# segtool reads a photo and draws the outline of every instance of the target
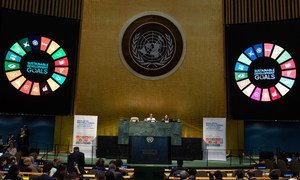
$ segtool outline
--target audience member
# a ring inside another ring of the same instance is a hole
[[[67,166],[63,164],[61,164],[57,166],[57,170],[53,175],[52,177],[56,178],[58,180],[62,180],[66,179],[68,175]]]
[[[101,171],[106,171],[104,161],[102,158],[99,158],[96,163],[95,166],[94,165],[92,169],[98,170]]]
[[[180,179],[183,180],[187,179],[189,176],[188,172],[186,170],[182,170],[181,172],[180,170]]]
[[[183,160],[177,160],[177,166],[172,168],[170,172],[170,176],[173,176],[175,171],[179,170],[183,170],[187,171],[187,168],[183,167]]]
[[[250,170],[246,173],[246,175],[247,179],[250,180],[256,180],[254,172],[256,170],[252,169]]]
[[[209,180],[214,180],[214,172],[210,171],[212,172],[209,172]]]
[[[196,178],[197,170],[194,168],[189,168],[188,171],[189,176],[189,180],[195,180]]]
[[[121,167],[123,166],[123,161],[120,159],[116,159],[115,162],[116,167],[116,171],[121,172],[121,173],[123,176],[127,175],[127,173],[126,168]]]
[[[4,170],[2,169],[5,168],[7,167],[7,158],[3,156],[1,156],[0,159],[0,171]]]
[[[29,156],[29,157],[31,160],[31,164],[32,168],[36,169],[33,171],[35,172],[35,170],[38,172],[42,172],[41,168],[38,166],[38,162],[37,164],[36,161],[38,155],[35,153],[31,153]]]
[[[38,172],[38,170],[32,165],[32,161],[30,157],[25,157],[23,161],[23,165],[21,167],[20,165],[20,170],[23,172]]]
[[[66,179],[67,180],[79,180],[80,179],[78,174],[76,172],[72,172],[69,174],[68,175]]]
[[[28,125],[24,125],[23,128],[25,133],[29,138],[30,133]]]
[[[15,147],[13,142],[10,142],[9,145],[9,147],[7,148],[5,153],[10,155],[11,156],[15,156],[17,152],[17,151],[16,147]]]
[[[235,173],[236,179],[239,180],[243,180],[244,176],[244,172],[241,170],[236,170]]]
[[[105,174],[105,179],[108,180],[115,180],[114,173],[111,171],[106,171]]]
[[[46,162],[43,167],[43,174],[40,176],[36,176],[38,177],[33,178],[33,180],[52,180],[55,179],[49,176],[51,168],[52,168],[52,163],[50,162]]]
[[[19,150],[22,154],[22,156],[26,156],[28,155],[29,141],[28,135],[25,133],[25,129],[23,128],[21,128],[18,136],[18,152]]]
[[[12,132],[9,132],[7,140],[7,144],[13,143],[15,146],[16,140],[16,138]]]
[[[18,165],[19,164],[17,160],[16,156],[11,156],[10,159],[10,164],[9,162],[10,166],[14,165]]]
[[[269,175],[269,178],[272,180],[278,180],[279,178],[279,176],[277,172],[275,171],[277,170],[272,170]]]
[[[22,180],[22,178],[19,174],[20,170],[19,166],[15,165],[13,165],[9,168],[8,173],[5,177],[4,179],[11,180]]]
[[[213,175],[214,175],[214,179],[217,180],[222,180],[223,179],[222,172],[218,170],[216,171],[215,171]]]
[[[0,136],[0,152],[3,152],[4,151],[4,147],[3,144],[4,146],[3,139],[2,135],[0,135]]]
[[[106,179],[105,175],[106,171],[98,171],[95,175],[96,179],[99,180],[106,180]],[[114,177],[113,176],[113,178],[114,178]]]
[[[50,176],[53,176],[56,171],[57,171],[58,167],[61,163],[61,159],[57,157],[56,159],[55,157],[52,163],[53,167],[52,165],[52,168],[50,172]]]
[[[85,173],[84,171],[85,161],[85,157],[84,153],[83,153],[79,151],[79,147],[74,147],[73,149],[73,153],[71,153],[68,157],[68,161],[67,159],[68,163],[67,161],[68,172],[77,172],[77,168],[76,170],[77,167],[82,175],[83,174]]]
[[[121,172],[116,171],[116,165],[112,163],[110,165],[109,163],[108,171],[112,172],[114,176],[114,179],[117,180],[123,180],[123,176],[122,176]]]

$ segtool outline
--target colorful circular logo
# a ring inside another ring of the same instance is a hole
[[[5,59],[4,68],[8,79],[13,86],[17,89],[23,93],[34,96],[39,96],[43,95],[48,94],[57,90],[65,81],[67,77],[69,69],[68,59],[66,54],[63,48],[57,43],[51,39],[46,37],[38,36],[32,37],[26,37],[13,44],[10,48],[6,55]]]
[[[296,66],[294,61],[290,54],[286,50],[279,46],[275,44],[269,43],[261,43],[252,46],[246,49],[239,57],[235,65],[235,79],[238,86],[241,91],[247,96],[256,101],[260,101],[265,102],[273,101],[279,99],[288,93],[293,86],[296,78]]]
[[[185,50],[185,43],[182,34],[177,26],[175,21],[163,14],[150,12],[141,14],[136,17],[128,23],[128,25],[122,33],[120,48],[121,56],[124,64],[131,72],[140,77],[146,79],[160,79],[167,76],[175,71],[181,64]]]

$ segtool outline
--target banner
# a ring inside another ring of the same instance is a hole
[[[226,161],[226,118],[203,118],[203,156],[204,160],[215,160]]]
[[[81,152],[85,153],[85,157],[96,157],[96,149],[97,123],[98,117],[96,116],[76,115],[74,117],[73,142],[73,147],[78,146]]]

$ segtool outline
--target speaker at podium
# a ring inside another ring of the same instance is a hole
[[[129,139],[129,152],[128,163],[137,164],[171,164],[171,138],[169,137],[147,136],[130,136]]]

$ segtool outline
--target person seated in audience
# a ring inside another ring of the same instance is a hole
[[[96,163],[95,166],[92,167],[92,169],[102,171],[106,171],[105,166],[105,161],[101,158],[99,158]]]
[[[56,172],[58,167],[61,163],[61,160],[58,156],[56,159],[55,157],[52,163],[52,168],[50,172],[50,176],[53,176],[55,172]]]
[[[21,166],[20,167],[21,172],[38,172],[38,170],[33,166],[32,161],[30,157],[25,157],[23,161],[23,165]]]
[[[13,143],[14,145],[16,142],[16,138],[12,132],[9,132],[7,140],[7,144]]]
[[[187,179],[191,180],[195,180],[196,178],[197,170],[194,168],[189,168],[188,170],[189,178]]]
[[[105,174],[105,180],[115,180],[114,173],[111,171],[106,171]]]
[[[216,171],[215,171],[213,175],[214,175],[214,179],[217,180],[222,180],[223,178],[222,172],[218,170]]]
[[[31,153],[29,157],[31,160],[31,166],[37,170],[37,172],[42,172],[42,169],[39,167],[37,162],[36,161],[37,157],[37,153]]]
[[[10,155],[11,156],[15,156],[17,152],[17,151],[16,147],[15,147],[13,142],[10,142],[9,145],[9,147],[7,148],[5,153]]]
[[[53,174],[52,178],[53,177],[59,180],[63,180],[67,178],[68,175],[67,166],[63,164],[61,164],[57,166],[57,171]]]
[[[80,180],[80,176],[75,172],[71,172],[70,175],[69,173],[66,179],[69,180]]]
[[[19,166],[15,165],[12,165],[9,169],[8,173],[5,177],[4,179],[15,180],[22,180],[22,177],[18,174],[20,173],[20,169]]]
[[[170,176],[174,176],[174,172],[178,170],[183,170],[187,171],[188,169],[184,167],[183,166],[183,160],[177,160],[177,166],[172,168],[170,172]]]
[[[0,135],[0,152],[3,152],[4,148],[4,145],[2,135]]]
[[[279,178],[279,176],[277,172],[275,171],[277,170],[272,170],[269,175],[270,180],[278,180]]]
[[[96,180],[106,180],[106,179],[105,175],[106,171],[98,171],[95,175]],[[113,176],[113,178],[114,178],[114,177]]]
[[[116,171],[116,165],[112,163],[110,163],[108,169],[108,171],[112,172],[114,176],[114,179],[117,180],[123,180],[123,176],[122,176],[121,172]]]
[[[235,172],[235,176],[237,180],[243,180],[244,176],[244,172],[241,170],[236,170]]]
[[[55,179],[49,176],[52,166],[52,163],[50,162],[46,162],[43,167],[43,174],[40,176],[38,176],[31,179],[34,180],[52,180]]]
[[[0,159],[0,171],[2,171],[4,170],[2,169],[7,167],[7,158],[3,156],[1,156]]]
[[[11,156],[10,159],[10,166],[14,165],[18,165],[18,162],[16,156]]]
[[[250,171],[249,169],[245,175],[246,176],[248,180],[256,180],[254,171],[257,169],[250,169]]]
[[[188,172],[184,170],[180,171],[180,179],[183,180],[187,179],[189,176]]]
[[[122,172],[120,173],[124,176],[128,174],[127,173],[126,168],[121,167],[123,166],[123,161],[121,159],[117,159],[115,160],[116,170],[118,172]]]
[[[209,175],[209,180],[214,180],[214,173],[215,172],[211,171],[207,174]]]
[[[149,117],[145,119],[145,121],[150,122],[156,122],[155,116],[154,118],[152,113],[150,113]]]

